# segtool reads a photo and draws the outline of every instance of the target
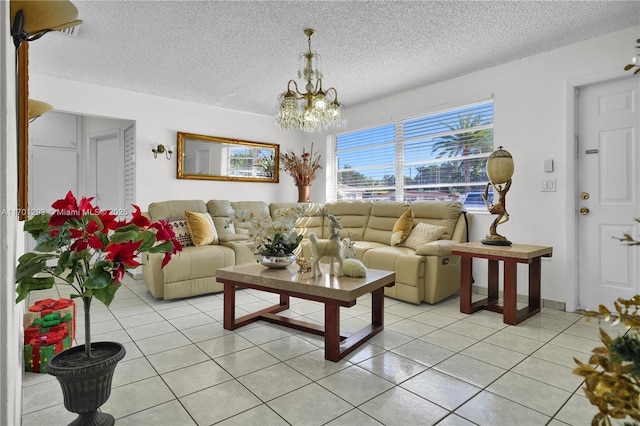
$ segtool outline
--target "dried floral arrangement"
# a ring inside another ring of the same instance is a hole
[[[301,156],[297,156],[291,149],[286,153],[280,155],[281,168],[291,176],[293,177],[297,186],[301,186],[310,185],[315,179],[317,170],[321,168],[319,163],[321,156],[318,152],[313,152],[313,142],[310,150],[308,153],[303,147],[303,152]]]
[[[591,404],[597,407],[599,411],[593,418],[592,425],[612,425],[612,419],[623,419],[625,425],[637,425],[640,419],[640,295],[636,295],[630,299],[619,299],[613,304],[617,313],[612,313],[606,306],[600,305],[598,311],[588,311],[584,313],[588,319],[596,318],[600,321],[610,321],[613,326],[623,323],[626,329],[625,333],[612,339],[601,327],[600,332],[600,338],[604,346],[593,348],[593,354],[586,364],[574,358],[578,367],[573,370],[574,374],[585,377],[585,386],[584,391]],[[640,245],[640,243],[628,234],[624,234],[623,238],[616,238],[629,245]],[[635,222],[640,222],[636,217]]]

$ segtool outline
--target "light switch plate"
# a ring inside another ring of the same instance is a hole
[[[554,167],[553,160],[554,159],[548,159],[544,160],[544,171],[548,173],[553,172]]]
[[[550,179],[545,179],[541,180],[541,192],[555,192],[556,190],[556,180],[557,179],[554,178]]]

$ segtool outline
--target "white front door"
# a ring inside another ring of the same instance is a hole
[[[616,239],[626,233],[640,240],[640,224],[633,221],[640,217],[639,160],[640,155],[639,138],[640,113],[639,108],[640,77],[631,77],[624,79],[586,87],[579,89],[578,108],[578,183],[577,193],[578,247],[579,288],[577,308],[596,309],[601,303],[609,307],[618,297],[629,298],[640,292],[639,272],[640,258],[640,246],[627,246]]]

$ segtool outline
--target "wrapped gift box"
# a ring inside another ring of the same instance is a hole
[[[70,331],[72,319],[72,314],[68,313],[63,317],[59,312],[48,314],[43,317],[36,317],[31,325],[25,329],[24,359],[25,371],[40,373],[45,373],[48,360],[56,354],[71,347],[71,338]]]
[[[53,299],[46,299],[34,302],[36,303],[29,307],[29,312],[25,313],[24,318],[24,325],[25,331],[31,326],[37,318],[44,318],[48,315],[58,313],[64,319],[67,315],[71,313],[70,332],[71,341],[75,340],[76,334],[76,309],[75,302],[70,299],[62,298],[57,300]],[[25,336],[25,345],[28,341]]]

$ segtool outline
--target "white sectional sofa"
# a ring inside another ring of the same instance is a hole
[[[306,213],[296,224],[297,231],[306,237],[301,245],[301,256],[311,257],[308,235],[312,231],[322,238],[328,238],[328,220],[322,214],[323,209],[339,219],[343,227],[341,234],[342,238],[350,237],[356,241],[356,256],[369,268],[396,271],[396,287],[384,288],[387,296],[418,304],[422,302],[435,303],[457,292],[460,285],[460,271],[459,256],[451,256],[450,245],[454,242],[464,242],[468,240],[468,228],[471,222],[471,215],[464,213],[460,202],[438,201],[419,201],[411,203],[388,201],[341,201],[325,204],[305,204]],[[218,235],[217,244],[187,247],[164,268],[160,269],[161,255],[147,254],[143,255],[143,276],[146,284],[154,297],[168,299],[180,298],[221,291],[224,287],[216,281],[216,268],[256,261],[248,246],[248,236],[240,228],[242,224],[234,223],[234,216],[241,212],[251,211],[256,216],[273,215],[276,210],[297,205],[292,203],[266,203],[258,201],[233,202],[226,200],[175,200],[153,203],[149,206],[148,213],[152,220],[183,217],[185,210],[210,214]],[[391,235],[395,224],[408,209],[412,209],[414,225],[421,223],[447,228],[443,235],[436,241],[413,248],[391,245]]]

